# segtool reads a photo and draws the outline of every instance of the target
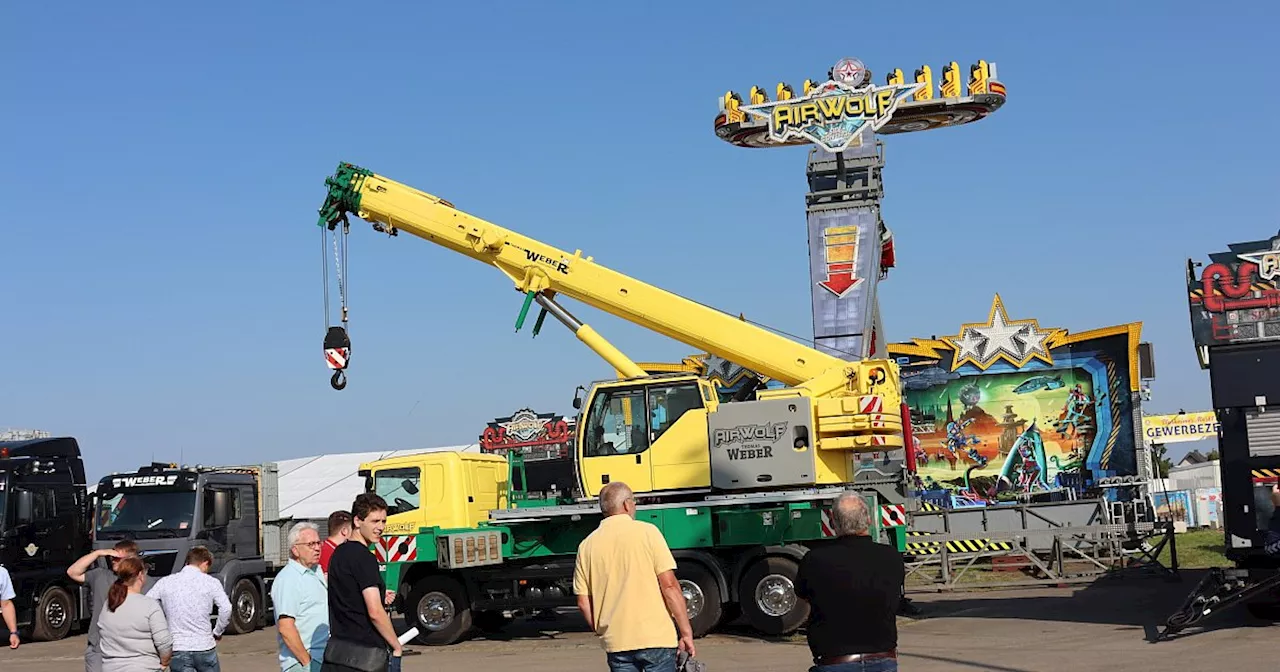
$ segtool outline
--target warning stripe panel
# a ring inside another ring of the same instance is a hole
[[[1275,288],[1271,284],[1263,283],[1257,283],[1250,286],[1250,291],[1259,292],[1266,292]],[[1195,289],[1189,291],[1189,297],[1201,298],[1205,295],[1203,289]],[[1216,289],[1212,292],[1214,296],[1226,296],[1221,290]]]
[[[907,524],[905,504],[887,504],[882,506],[881,511],[881,523],[885,526],[903,526]]]
[[[996,541],[978,538],[980,539],[954,540],[946,542],[947,551],[954,553],[974,553],[994,551],[1011,551],[1015,549],[1012,541]],[[908,531],[908,537],[914,537],[916,541],[909,541],[904,545],[908,553],[914,555],[931,555],[940,553],[942,542],[932,542],[920,540],[934,534],[929,532]]]
[[[1280,469],[1256,469],[1252,471],[1252,476],[1254,480],[1268,481],[1280,479]]]
[[[374,544],[374,554],[379,563],[398,562],[411,562],[417,559],[416,547],[418,542],[416,536],[410,535],[393,535],[381,537],[378,542]]]

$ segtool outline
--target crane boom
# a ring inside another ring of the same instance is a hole
[[[546,292],[568,296],[598,309],[794,387],[808,387],[825,374],[844,370],[850,363],[720,311],[640,281],[599,264],[578,249],[572,254],[458,210],[448,201],[348,163],[341,163],[334,174],[325,180],[329,192],[320,212],[319,224],[333,229],[349,212],[391,235],[402,230],[497,268],[513,281],[517,290],[532,296]],[[828,383],[810,391],[822,395],[831,389]]]
[[[735,491],[852,483],[873,488],[896,501],[905,495],[903,461],[888,454],[907,446],[907,410],[902,401],[897,364],[891,360],[845,361],[712,308],[606,268],[578,250],[571,254],[460,211],[451,202],[343,162],[326,181],[328,192],[318,223],[331,231],[341,224],[345,234],[351,213],[391,236],[402,230],[499,269],[526,296],[517,328],[535,301],[620,372],[622,379],[594,383],[584,399],[574,401],[581,411],[575,444],[577,473],[584,496],[595,497],[606,483],[621,481],[650,498],[695,497],[708,490]],[[785,384],[786,388],[757,390],[754,400],[719,404],[710,382],[698,375],[652,376],[555,302],[561,294]],[[326,359],[338,370],[332,383],[336,389],[350,349],[343,328],[334,327],[326,338]]]

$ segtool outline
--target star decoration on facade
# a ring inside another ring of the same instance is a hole
[[[1049,351],[1053,346],[1049,343],[1059,330],[1041,330],[1036,319],[1010,320],[998,293],[993,302],[987,323],[963,324],[957,336],[940,339],[954,349],[955,353],[951,367],[952,371],[969,362],[982,371],[1001,359],[1020,369],[1035,358],[1052,365],[1053,361]]]
[[[1240,260],[1254,263],[1259,267],[1258,274],[1261,279],[1267,281],[1280,281],[1280,234],[1271,239],[1271,249],[1237,255]]]
[[[954,341],[956,348],[956,359],[970,358],[975,360],[979,360],[983,359],[983,351],[986,341],[980,336],[976,334],[973,328],[965,328],[960,338]]]

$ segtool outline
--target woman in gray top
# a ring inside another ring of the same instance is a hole
[[[99,616],[99,648],[103,661],[103,672],[154,672],[169,665],[172,654],[172,640],[164,614],[158,602],[142,593],[145,577],[145,565],[138,557],[120,559],[115,566],[116,581],[110,587],[105,611]]]

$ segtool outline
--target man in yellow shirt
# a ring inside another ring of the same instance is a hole
[[[578,606],[588,624],[601,639],[611,672],[676,672],[677,650],[695,655],[692,630],[687,614],[685,600],[674,573],[676,563],[660,531],[651,523],[635,520],[636,505],[632,490],[623,482],[613,482],[603,488],[599,496],[603,519],[598,528],[579,544],[574,575],[574,587]]]

